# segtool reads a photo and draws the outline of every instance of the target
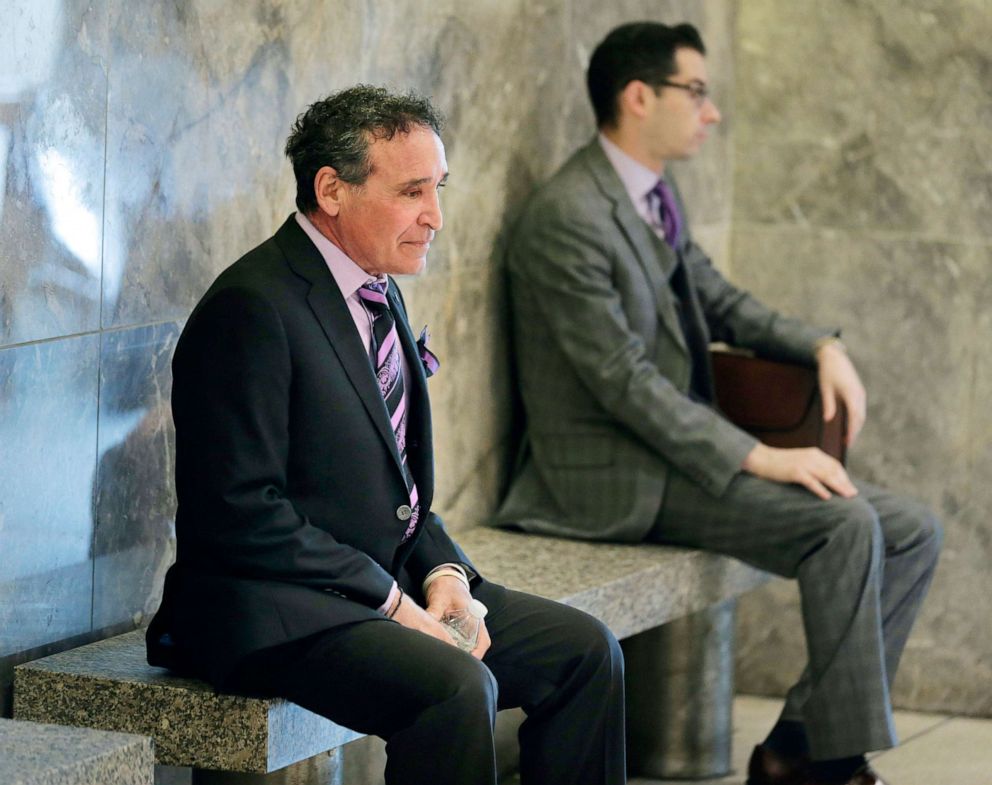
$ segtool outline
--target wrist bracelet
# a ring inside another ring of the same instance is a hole
[[[398,587],[399,595],[397,600],[395,604],[391,610],[387,614],[386,618],[391,620],[395,616],[399,609],[403,599],[404,595],[403,589]]]

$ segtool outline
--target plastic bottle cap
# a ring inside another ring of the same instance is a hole
[[[470,601],[467,607],[469,614],[474,617],[481,620],[487,615],[488,611],[487,607],[479,600],[474,599]]]

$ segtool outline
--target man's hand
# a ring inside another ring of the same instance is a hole
[[[841,463],[818,448],[803,448],[785,449],[770,447],[759,442],[743,461],[742,469],[761,478],[783,483],[801,484],[823,500],[831,498],[831,491],[845,498],[850,498],[858,494]]]
[[[404,594],[401,600],[400,605],[392,619],[407,628],[427,634],[449,644],[454,645],[454,640],[444,626],[440,624],[437,618],[418,605],[412,598]]]
[[[454,610],[465,610],[472,599],[470,592],[461,580],[452,576],[445,575],[433,580],[427,590],[428,606],[426,612],[430,616],[439,621],[446,612]],[[470,654],[481,660],[491,645],[491,641],[486,627],[485,620],[481,619],[477,646]]]
[[[819,384],[823,405],[823,416],[825,421],[831,421],[837,413],[837,397],[846,405],[848,416],[848,424],[844,442],[849,446],[853,445],[865,422],[866,416],[866,392],[857,372],[846,352],[837,342],[824,344],[816,353]]]

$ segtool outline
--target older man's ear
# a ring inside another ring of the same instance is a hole
[[[347,185],[338,175],[336,169],[330,166],[324,166],[319,169],[314,178],[314,187],[316,200],[320,209],[329,216],[336,217],[340,211],[345,189]]]

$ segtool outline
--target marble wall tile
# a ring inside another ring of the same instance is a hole
[[[555,104],[559,99],[563,82],[558,65],[563,55],[562,3],[530,3],[515,0],[467,4],[402,2],[366,6],[367,15],[362,27],[365,72],[361,79],[428,94],[447,117],[443,138],[451,177],[443,196],[446,224],[432,253],[429,270],[434,276],[493,264],[495,245],[515,206],[528,194],[535,182],[549,176],[546,142],[534,130],[556,122]],[[409,46],[396,46],[396,41],[410,41]]]
[[[0,567],[0,657],[88,630],[91,622],[92,565],[88,557],[93,525],[90,506],[97,435],[97,380],[99,357],[99,337],[87,336],[0,350]]]
[[[428,275],[402,282],[415,329],[430,325],[432,350],[442,359],[442,369],[429,381],[434,428],[436,484],[434,508],[454,531],[489,518],[497,506],[512,456],[513,431],[516,422],[513,410],[514,401],[509,374],[509,345],[504,274],[502,267],[448,275],[441,286]]]
[[[200,3],[151,4],[137,15],[131,3],[110,0],[110,71],[109,82],[103,326],[110,327],[184,318],[217,273],[267,236],[291,210],[291,173],[281,154],[290,123],[298,111],[288,79],[289,41],[282,35],[295,4],[275,7],[261,0],[236,4]]]
[[[171,356],[180,328],[176,322],[105,333],[102,344],[98,460],[93,498],[95,527],[91,552],[94,563],[93,627],[101,628],[127,621],[140,625],[158,606],[165,571],[174,559],[174,452],[175,442],[169,400],[171,385]]]
[[[992,98],[992,51],[987,3],[972,0],[822,4],[758,0],[741,5],[738,37],[736,160],[732,262],[735,277],[788,310],[843,323],[869,390],[869,422],[850,460],[856,474],[925,499],[946,523],[945,552],[931,594],[908,646],[894,694],[897,703],[913,708],[988,714],[992,707],[987,691],[976,687],[988,680],[992,638],[975,598],[989,593],[988,562],[992,552],[986,481],[990,420],[983,401],[991,388],[985,356],[992,325],[985,315],[990,292],[988,218],[992,204],[992,163],[987,156]],[[790,676],[763,660],[762,650],[773,644],[787,662],[801,662],[803,649],[792,589],[782,585],[742,602],[740,684],[744,690],[782,692]]]
[[[840,324],[869,392],[869,418],[861,437],[848,459],[852,474],[924,500],[944,520],[946,535],[942,564],[906,654],[894,699],[911,708],[988,713],[992,708],[988,694],[972,687],[989,669],[984,652],[992,651],[992,635],[973,599],[990,591],[987,565],[990,541],[986,511],[991,501],[980,467],[988,461],[992,417],[979,402],[991,388],[985,350],[992,328],[987,315],[989,246],[934,241],[882,238],[833,231],[755,225],[735,227],[733,249],[735,279],[770,303],[823,324]],[[794,587],[777,584],[742,602],[739,659],[741,689],[754,692],[782,692],[805,659]],[[784,656],[771,663],[765,655],[772,643]]]
[[[107,76],[102,58],[106,37],[105,7],[82,0],[49,0],[35,3],[1,0],[4,44],[0,55],[0,346],[90,330],[99,323],[101,266],[104,127]]]
[[[984,236],[992,200],[992,179],[987,154],[992,103],[992,50],[987,6],[975,2],[847,3],[839,9],[823,4],[766,1],[742,5],[739,48],[740,116],[748,118],[737,133],[737,214],[746,220],[924,232],[942,236]]]

